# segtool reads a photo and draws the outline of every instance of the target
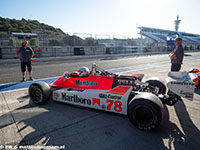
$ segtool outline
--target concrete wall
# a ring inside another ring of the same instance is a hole
[[[12,47],[0,47],[1,50],[0,55],[1,55],[0,58],[3,59],[12,58],[16,58],[18,56],[16,52],[17,49]]]
[[[33,49],[35,53],[35,57],[52,57],[69,56],[73,56],[74,54],[74,48],[75,48],[79,47],[84,48],[85,54],[86,55],[101,55],[106,54],[106,47],[104,46],[75,46],[77,47],[69,46],[62,47],[60,46],[54,46],[50,47],[33,47]],[[17,55],[16,50],[19,50],[20,47],[0,47],[0,59],[1,59],[18,58],[18,53]]]

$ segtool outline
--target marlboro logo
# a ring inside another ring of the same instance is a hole
[[[87,86],[97,86],[97,83],[95,82],[90,82],[87,80],[84,81],[76,80],[76,85]]]

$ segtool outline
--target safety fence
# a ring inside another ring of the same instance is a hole
[[[50,46],[46,47],[32,47],[33,50],[36,58],[47,57],[59,57],[66,56],[85,55],[103,55],[107,54],[111,55],[113,54],[117,54],[138,55],[144,55],[149,54],[147,55],[156,54],[160,54],[169,53],[174,49],[171,47],[141,47],[125,46],[127,47],[119,46],[117,47],[93,46]],[[19,51],[20,47],[0,47],[0,59],[9,59],[18,58],[19,56]],[[200,50],[184,50],[187,51],[200,51]]]
[[[71,46],[67,47],[54,46],[50,47],[32,47],[32,48],[34,52],[35,57],[39,58],[42,57],[56,57],[65,56],[82,55],[101,55],[106,54],[106,48],[102,46],[97,46],[99,47],[93,46],[75,47]],[[18,58],[19,54],[19,51],[20,47],[0,47],[0,59],[17,58]]]

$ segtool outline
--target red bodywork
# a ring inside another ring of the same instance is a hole
[[[91,74],[87,77],[83,77],[75,76],[74,77],[70,76],[65,76],[65,75],[56,80],[53,84],[49,85],[52,87],[68,88],[85,89],[92,89],[105,90],[109,90],[113,88],[113,86],[114,76],[109,76],[97,75]],[[141,81],[144,76],[144,74],[133,74],[130,76],[138,78]]]
[[[92,89],[96,89],[107,90],[112,89],[113,83],[113,78],[115,78],[110,76],[92,75],[92,74],[87,77],[61,77],[52,84],[50,85],[53,87],[69,88]]]

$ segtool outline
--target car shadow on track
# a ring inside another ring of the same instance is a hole
[[[200,131],[197,127],[192,120],[184,102],[181,102],[174,106],[176,113],[177,116],[179,121],[182,128],[182,131],[184,135],[182,143],[183,144],[185,145],[185,148],[194,150],[198,150],[199,148]],[[180,147],[180,145],[174,145],[176,146],[178,150]],[[195,113],[194,114],[195,116]]]
[[[177,117],[178,119],[175,124],[174,121],[170,121],[168,118],[164,118],[164,119],[161,126],[162,129],[161,129],[156,133],[153,134],[160,134],[163,139],[164,142],[165,140],[165,143],[163,143],[166,147],[167,150],[172,150],[172,149],[176,150],[183,149],[187,149],[198,150],[199,148],[200,131],[197,127],[193,122],[187,110],[184,102],[178,102],[173,106],[169,106],[174,108],[176,116],[173,116],[169,118]],[[179,127],[177,123],[178,122],[180,123]],[[165,109],[165,111],[168,111],[168,109]],[[170,114],[168,113],[164,112],[166,113],[164,114]]]
[[[132,125],[126,116],[114,114],[86,108],[55,102],[51,100],[45,105],[37,105],[32,103],[27,96],[17,98],[20,100],[24,100],[21,103],[29,101],[27,104],[14,110],[11,112],[15,119],[18,131],[22,136],[23,138],[18,145],[48,145],[65,146],[66,149],[92,149],[100,150],[104,149],[129,150],[133,149],[137,150],[146,149],[152,149],[156,150],[167,149],[169,150],[174,149],[196,149],[197,147],[196,143],[200,138],[200,133],[196,126],[192,122],[183,102],[179,102],[177,106],[174,106],[179,120],[181,124],[182,130],[176,124],[169,120],[169,111],[167,107],[165,107],[165,115],[160,127],[152,131],[143,131],[139,130]],[[1,124],[0,129],[10,125],[10,122]],[[6,113],[2,116],[0,116],[0,120],[6,117]]]

